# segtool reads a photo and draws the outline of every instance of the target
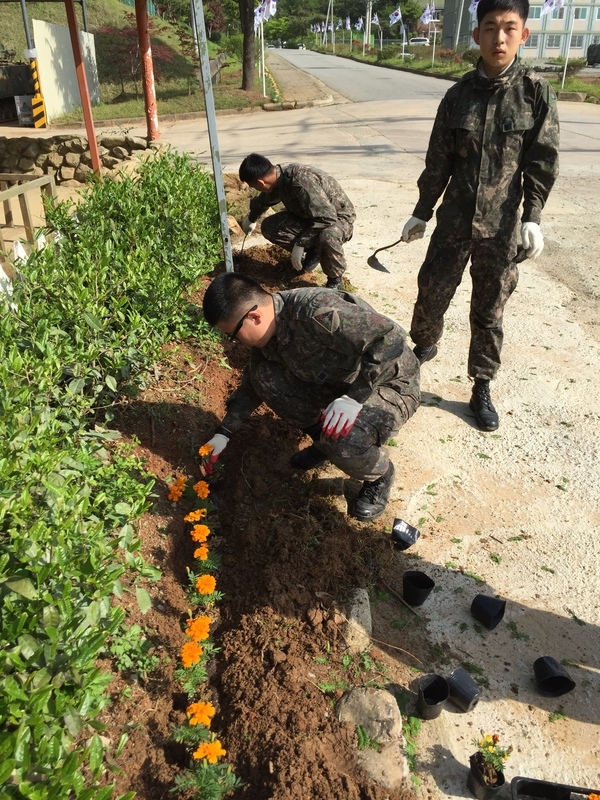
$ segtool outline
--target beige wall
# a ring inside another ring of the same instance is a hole
[[[68,112],[81,104],[70,37],[68,28],[33,19],[34,42],[38,53],[38,65],[41,88],[45,102],[48,121],[52,122],[58,116]],[[94,39],[94,35],[80,31],[79,35],[84,59],[87,81],[92,104],[100,103],[100,98]]]

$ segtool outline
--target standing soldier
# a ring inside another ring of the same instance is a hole
[[[341,284],[341,278],[346,269],[343,244],[352,238],[354,221],[356,217],[353,205],[337,181],[326,173],[311,166],[294,163],[282,166],[272,164],[268,158],[253,152],[244,159],[239,169],[239,179],[261,193],[250,201],[250,212],[241,224],[245,234],[251,234],[259,217],[271,206],[282,203],[286,209],[264,219],[261,226],[262,234],[270,241],[291,252],[291,264],[298,273],[312,271],[320,262],[327,279],[326,288],[338,289]]]
[[[204,318],[230,339],[251,347],[251,354],[239,387],[229,398],[225,417],[211,440],[209,472],[225,448],[231,436],[263,401],[285,421],[301,429],[313,439],[313,444],[292,456],[291,463],[297,469],[311,469],[330,461],[353,478],[364,482],[355,503],[354,516],[361,521],[372,521],[384,513],[394,479],[394,466],[384,445],[414,413],[419,405],[419,362],[408,345],[402,328],[350,293],[317,287],[304,288],[270,294],[248,276],[230,272],[217,276],[207,289],[203,302]]]
[[[480,0],[477,6],[478,25],[472,34],[482,53],[477,67],[449,90],[440,104],[430,139],[425,168],[418,181],[419,200],[401,235],[406,243],[422,237],[438,198],[445,192],[427,254],[418,276],[418,293],[409,334],[417,346],[413,349],[421,364],[435,357],[442,332],[444,315],[460,283],[467,262],[471,259],[472,290],[470,316],[471,338],[468,365],[469,376],[475,380],[470,403],[479,427],[487,432],[499,428],[499,418],[491,399],[489,385],[499,369],[503,332],[502,323],[504,306],[518,283],[517,220],[522,198],[521,237],[525,257],[536,258],[543,250],[543,237],[539,226],[541,213],[558,173],[559,126],[555,94],[547,81],[519,64],[515,54],[530,34],[525,25],[529,9],[528,0]]]

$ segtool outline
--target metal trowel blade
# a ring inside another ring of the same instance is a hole
[[[367,260],[367,264],[372,268],[384,272],[389,273],[390,271],[379,261],[377,257],[373,253]]]

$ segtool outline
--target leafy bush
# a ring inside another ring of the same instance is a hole
[[[436,54],[436,60],[443,64],[457,64],[461,63],[461,57],[457,52],[450,48],[440,48]]]
[[[470,48],[461,53],[462,60],[474,66],[477,64],[481,55],[479,48]]]
[[[567,62],[566,69],[566,77],[568,78],[575,77],[582,69],[586,67],[587,61],[584,57],[579,59],[571,59]]]
[[[84,772],[97,782],[104,770],[104,746],[96,717],[108,701],[104,692],[110,677],[95,668],[95,661],[122,624],[125,612],[110,601],[123,595],[122,575],[128,570],[133,578],[159,579],[160,572],[142,560],[133,524],[151,504],[154,480],[128,450],[113,443],[118,434],[90,424],[90,416],[124,384],[135,385],[169,336],[191,332],[186,294],[200,275],[212,269],[219,251],[214,188],[209,177],[183,156],[168,154],[145,163],[133,177],[92,184],[73,215],[65,203],[49,210],[48,217],[61,238],[58,244],[46,248],[29,259],[8,306],[5,294],[0,322],[0,610],[0,797],[17,800],[109,800],[113,786],[85,785]],[[135,587],[142,612],[152,604],[143,586]]]
[[[395,58],[402,53],[402,48],[395,46],[391,45],[387,45],[380,49],[377,53],[377,61],[379,62],[391,60]]]

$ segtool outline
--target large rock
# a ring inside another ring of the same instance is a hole
[[[23,172],[27,172],[33,168],[35,164],[34,160],[30,158],[21,158],[18,163],[19,170]]]
[[[69,167],[77,168],[80,162],[80,154],[73,152],[67,152],[64,157],[64,164]]]
[[[130,136],[126,136],[125,139],[125,145],[131,150],[145,150],[147,147],[147,141],[144,137]]]
[[[112,169],[117,166],[120,162],[120,160],[110,155],[103,155],[101,159],[103,166],[109,169]]]
[[[66,166],[62,166],[59,171],[59,180],[62,182],[74,179],[75,169],[71,167]]]
[[[111,154],[120,160],[125,160],[129,158],[129,151],[126,147],[118,146],[111,149]]]
[[[57,169],[62,165],[63,161],[63,157],[57,152],[56,151],[48,153],[46,163],[49,166],[51,166]]]
[[[99,139],[99,143],[108,150],[111,150],[115,147],[126,147],[126,136],[104,136]]]
[[[40,153],[40,148],[39,144],[37,140],[33,140],[26,144],[22,151],[22,155],[23,157],[32,159],[34,161]]]

